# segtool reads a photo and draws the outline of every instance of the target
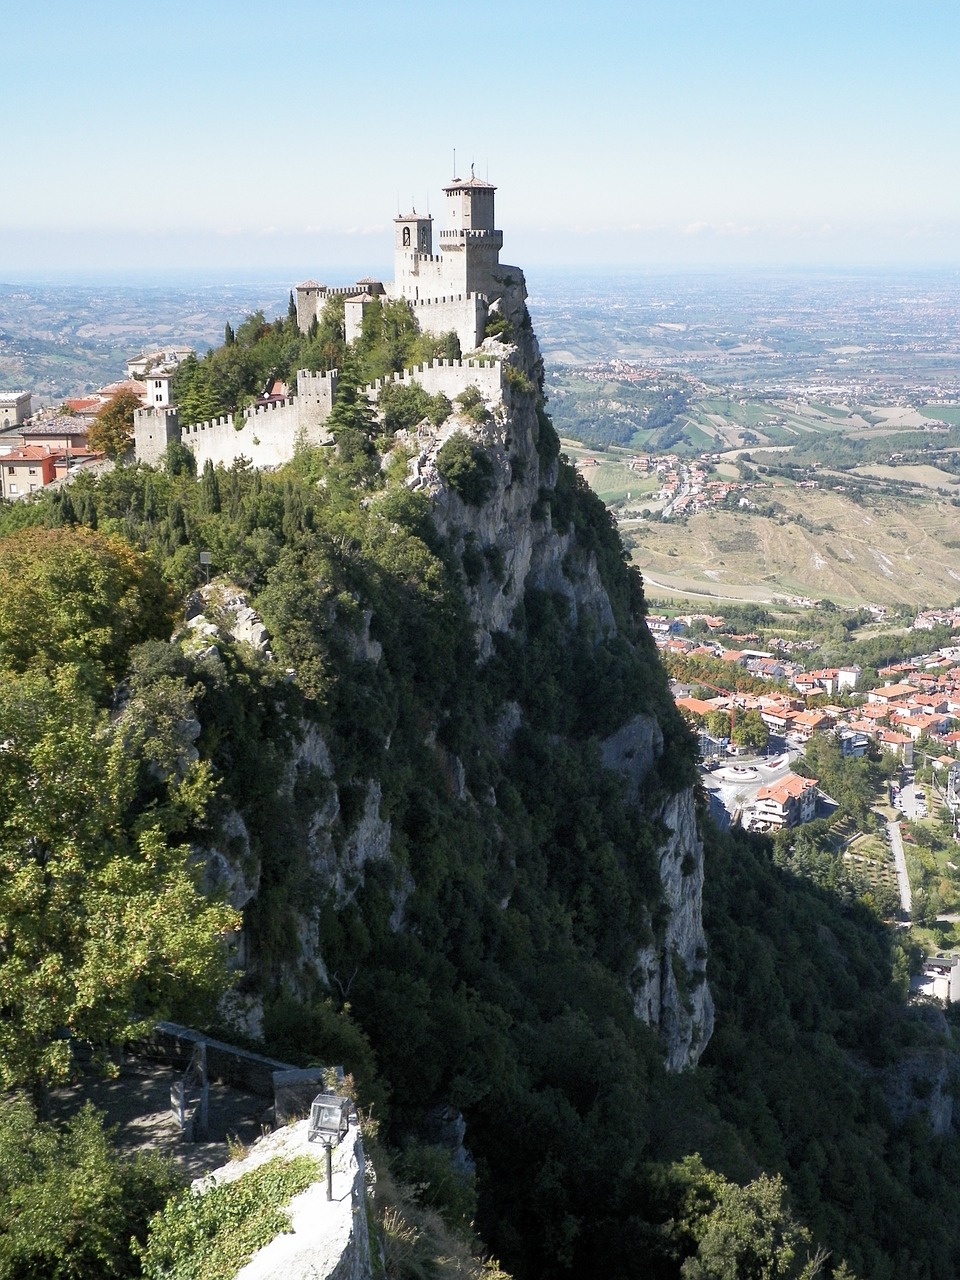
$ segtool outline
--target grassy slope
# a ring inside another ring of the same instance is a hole
[[[634,561],[649,578],[677,588],[764,600],[788,596],[828,597],[844,605],[910,603],[927,605],[952,602],[960,593],[960,511],[941,498],[905,501],[883,496],[861,506],[843,494],[822,490],[802,490],[788,486],[766,491],[763,500],[774,500],[786,510],[786,522],[739,511],[718,511],[692,516],[686,524],[643,522],[626,530]],[[806,527],[795,522],[797,515],[805,517]]]

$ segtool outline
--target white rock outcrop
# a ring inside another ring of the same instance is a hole
[[[642,1021],[658,1029],[668,1070],[677,1071],[696,1065],[709,1040],[714,1024],[714,1005],[706,979],[707,948],[702,921],[702,893],[704,873],[703,848],[697,830],[692,791],[687,790],[670,797],[660,815],[670,834],[658,851],[659,874],[667,910],[664,936],[638,950],[631,984],[635,1013]]]

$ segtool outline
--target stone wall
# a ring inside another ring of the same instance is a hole
[[[497,360],[485,361],[467,359],[458,361],[437,359],[429,364],[421,365],[394,375],[390,378],[378,380],[364,389],[366,394],[375,401],[382,387],[390,382],[408,386],[415,383],[423,387],[428,394],[434,395],[443,392],[451,401],[469,386],[477,386],[486,401],[495,403],[501,401],[503,384],[502,366]]]
[[[439,335],[452,331],[456,333],[463,353],[475,350],[482,340],[488,310],[486,297],[479,293],[457,293],[452,290],[448,293],[443,293],[433,298],[406,298],[421,331]]]
[[[189,1064],[196,1046],[201,1043],[206,1046],[206,1063],[208,1076],[231,1086],[273,1100],[275,1087],[274,1074],[297,1071],[292,1065],[212,1038],[202,1033],[178,1024],[164,1022],[156,1025],[150,1035],[134,1047],[141,1056],[169,1063],[183,1071]]]
[[[181,442],[195,454],[199,472],[207,461],[229,467],[240,456],[247,457],[255,467],[277,467],[290,459],[299,428],[298,407],[292,397],[281,404],[266,406],[264,412],[244,416],[242,428],[235,428],[232,416],[182,427]]]
[[[168,443],[178,440],[194,452],[199,472],[207,461],[229,467],[240,456],[248,458],[254,466],[270,468],[280,466],[292,458],[298,439],[310,444],[329,443],[330,436],[323,426],[331,410],[336,393],[337,371],[315,373],[302,369],[297,376],[297,396],[265,404],[251,405],[244,411],[241,426],[237,429],[232,416],[223,416],[204,422],[180,426],[176,409],[144,409],[135,412],[135,446],[137,460],[154,466],[160,464]]]
[[[286,1210],[290,1217],[290,1231],[279,1235],[259,1250],[237,1274],[234,1280],[371,1280],[372,1270],[366,1212],[365,1159],[359,1127],[354,1117],[347,1135],[333,1151],[333,1198],[328,1201],[325,1181],[318,1181],[291,1201]],[[308,1142],[306,1120],[274,1132],[257,1142],[243,1159],[230,1162],[193,1185],[198,1192],[218,1183],[231,1182],[274,1157],[290,1159],[306,1153],[324,1162],[323,1146]]]

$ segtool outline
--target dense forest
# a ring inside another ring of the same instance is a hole
[[[131,1026],[168,1014],[218,1029],[217,995],[228,979],[223,940],[238,923],[225,906],[204,900],[188,849],[215,845],[226,813],[241,812],[262,877],[242,922],[249,960],[240,986],[263,999],[264,1049],[292,1061],[342,1062],[355,1078],[360,1107],[376,1116],[397,1177],[457,1232],[473,1222],[484,1244],[518,1280],[644,1275],[671,1280],[828,1276],[877,1280],[947,1280],[960,1272],[960,1160],[955,1136],[933,1134],[922,1088],[907,1111],[894,1109],[887,1086],[905,1061],[949,1056],[953,1024],[941,1013],[910,1013],[895,975],[892,939],[876,914],[785,866],[768,840],[713,829],[698,787],[693,742],[675,710],[645,622],[642,582],[627,565],[610,515],[564,461],[542,406],[536,448],[546,476],[531,515],[572,536],[569,556],[593,557],[617,628],[603,637],[558,593],[530,588],[489,659],[479,664],[466,587],[503,577],[495,553],[439,535],[428,498],[405,487],[406,455],[392,436],[406,413],[443,418],[451,406],[387,405],[379,416],[347,394],[333,423],[337,448],[303,451],[277,472],[206,467],[197,477],[188,451],[173,445],[161,470],[129,465],[23,505],[0,506],[0,864],[0,1040],[7,1102],[0,1111],[0,1276],[136,1276],[150,1216],[174,1187],[169,1169],[118,1160],[93,1114],[59,1132],[44,1119],[44,1094],[73,1071],[72,1046],[89,1044],[105,1063]],[[637,1020],[629,987],[636,952],[664,923],[657,859],[663,801],[695,787],[705,843],[704,912],[717,1026],[697,1069],[668,1074],[656,1031]],[[369,865],[345,903],[319,885],[308,856],[310,819],[336,788],[341,841],[363,813],[372,777],[391,830],[390,858]],[[600,741],[638,711],[658,717],[665,749],[634,800],[601,761]],[[231,590],[243,590],[270,632],[269,655],[228,637],[200,645],[184,621],[185,607],[218,621]],[[439,1101],[461,1110],[477,1174],[457,1181],[422,1134],[421,1116]],[[440,468],[467,505],[482,505],[493,482],[485,454],[461,434]],[[252,353],[257,378],[285,370],[275,350],[286,329],[251,317],[209,361],[218,367],[237,346]],[[379,1228],[407,1241],[389,1252],[391,1276],[450,1275],[395,1216]],[[296,912],[318,904],[326,983],[297,969]],[[288,788],[289,759],[312,725],[324,735],[334,772],[302,769]],[[517,706],[520,727],[508,741],[499,730],[505,705]],[[393,338],[382,330],[365,355],[368,371]],[[199,550],[210,551],[214,580],[206,586]]]

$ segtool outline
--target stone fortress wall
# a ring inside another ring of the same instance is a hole
[[[297,394],[280,401],[250,406],[243,411],[240,425],[236,426],[232,415],[181,426],[175,407],[138,410],[135,414],[135,450],[137,460],[155,466],[161,462],[168,444],[179,441],[194,452],[199,471],[207,461],[229,467],[239,457],[246,457],[255,467],[274,468],[290,460],[299,441],[312,445],[329,443],[330,436],[323,426],[333,406],[338,378],[337,371],[315,373],[302,369],[297,376]]]
[[[356,300],[358,312],[380,295],[407,301],[421,331],[439,336],[454,331],[466,353],[480,346],[489,312],[522,277],[520,270],[498,264],[503,233],[494,229],[494,186],[471,176],[468,180],[454,179],[445,189],[450,230],[439,232],[447,252],[433,254],[432,218],[412,213],[395,219],[395,281],[388,285],[367,278],[352,286],[330,288],[310,279],[295,288],[298,327],[305,333],[331,297]],[[178,441],[192,450],[200,470],[207,461],[229,467],[241,455],[257,467],[274,468],[291,459],[298,443],[325,444],[332,440],[324,425],[335,400],[338,374],[298,371],[296,395],[285,400],[249,406],[235,423],[234,416],[181,426],[175,405],[161,404],[135,412],[136,460],[158,466],[169,443]],[[486,400],[496,402],[502,397],[502,372],[498,363],[467,358],[459,361],[439,360],[393,376],[393,382],[418,383],[430,394],[442,392],[452,400],[471,385],[477,385]],[[374,400],[383,383],[365,389]],[[352,315],[354,329],[359,317]]]
[[[135,416],[136,460],[158,466],[169,443],[179,441],[193,452],[199,472],[207,462],[229,468],[238,457],[245,457],[256,467],[273,469],[290,460],[298,443],[327,445],[332,439],[324,424],[332,409],[338,372],[315,373],[301,369],[297,378],[298,393],[280,402],[246,408],[239,428],[231,415],[180,427],[176,408],[138,410]],[[430,395],[443,393],[452,401],[470,386],[476,386],[487,402],[497,403],[502,397],[503,382],[502,365],[495,359],[470,358],[456,361],[438,359],[379,380],[361,389],[374,404],[381,390],[386,384],[419,385]]]
[[[495,402],[501,399],[503,383],[502,366],[498,360],[469,359],[456,361],[438,360],[397,373],[388,378],[378,380],[363,390],[373,400],[385,384],[419,385],[431,396],[442,392],[452,401],[469,386],[476,386],[487,402]]]

